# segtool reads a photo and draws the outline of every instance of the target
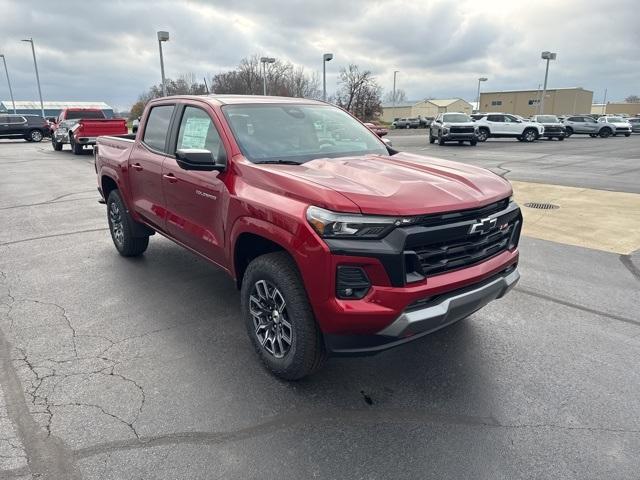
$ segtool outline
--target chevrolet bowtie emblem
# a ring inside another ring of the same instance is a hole
[[[496,227],[497,219],[495,218],[485,218],[476,223],[472,225],[469,230],[469,234],[479,233],[480,234],[485,234],[489,232]]]

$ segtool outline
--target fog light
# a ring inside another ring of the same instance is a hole
[[[353,266],[337,266],[336,283],[336,294],[339,299],[361,299],[366,295],[370,288],[371,284],[365,272],[361,267]]]

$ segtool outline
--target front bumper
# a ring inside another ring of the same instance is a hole
[[[476,134],[474,133],[453,133],[451,132],[445,135],[442,135],[442,138],[447,141],[457,141],[461,140],[468,141],[476,139]]]
[[[478,283],[440,295],[426,302],[405,310],[388,326],[372,335],[340,335],[324,334],[327,351],[333,355],[344,356],[371,355],[400,345],[415,340],[467,317],[492,301],[502,297],[512,289],[521,277],[516,266],[512,265],[498,274]]]
[[[96,144],[97,138],[98,137],[78,137],[74,139],[77,143],[85,145],[92,145]]]

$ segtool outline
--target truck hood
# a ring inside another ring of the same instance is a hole
[[[331,159],[316,159],[299,166],[277,165],[265,165],[264,167],[284,173],[331,189],[343,195],[356,205],[362,213],[386,215],[415,215],[460,210],[479,207],[510,196],[513,192],[509,182],[485,169],[450,161],[404,153],[391,156],[372,155]]]

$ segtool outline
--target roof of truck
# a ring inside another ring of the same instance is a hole
[[[291,97],[270,96],[256,95],[241,95],[212,94],[208,95],[179,95],[172,98],[179,98],[199,100],[205,99],[212,101],[220,105],[235,104],[264,104],[275,103],[280,104],[284,103],[299,104],[315,104],[322,105],[326,102],[311,99]]]

